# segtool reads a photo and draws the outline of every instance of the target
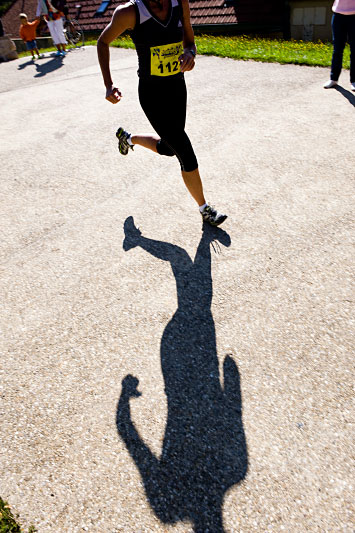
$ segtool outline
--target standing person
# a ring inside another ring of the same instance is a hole
[[[69,10],[67,4],[67,0],[51,0],[51,3],[54,8],[58,11],[62,13],[64,18],[67,19],[68,17]]]
[[[35,61],[35,52],[39,59],[44,57],[44,55],[39,53],[36,40],[36,28],[40,22],[40,18],[38,16],[33,22],[29,22],[26,14],[22,12],[19,16],[21,24],[19,32],[20,36],[26,45],[26,49],[30,51],[32,56],[32,60]]]
[[[158,135],[131,135],[121,127],[117,129],[118,146],[121,154],[125,155],[137,144],[149,149],[161,155],[176,156],[179,161],[184,182],[191,195],[198,205],[204,221],[216,226],[224,222],[227,216],[220,213],[206,202],[204,195],[196,157],[190,141],[185,131],[186,105],[187,96],[184,73],[193,69],[195,64],[196,48],[191,24],[188,0],[131,0],[130,2],[116,8],[110,23],[103,31],[98,41],[98,56],[106,91],[106,99],[113,104],[118,103],[123,95],[113,83],[110,70],[109,44],[126,30],[132,30],[132,38],[135,44],[138,57],[139,95],[141,107]]]
[[[350,78],[351,90],[355,91],[355,0],[335,0],[332,9],[334,13],[332,19],[333,49],[330,80],[324,84],[324,88],[328,89],[336,86],[342,69],[343,53],[347,40],[350,46]]]
[[[50,34],[55,45],[57,49],[56,56],[66,56],[66,40],[63,29],[63,21],[62,17],[64,16],[63,12],[62,12],[54,7],[49,0],[39,0],[37,10],[37,14],[44,13],[45,18],[47,23]]]

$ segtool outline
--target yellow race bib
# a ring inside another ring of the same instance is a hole
[[[176,74],[180,72],[180,63],[178,59],[183,53],[183,42],[174,43],[165,45],[151,47],[151,76],[170,76]]]

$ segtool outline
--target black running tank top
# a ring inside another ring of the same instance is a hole
[[[166,21],[162,21],[155,17],[144,0],[130,0],[136,11],[136,24],[134,29],[131,33],[132,39],[135,45],[138,57],[138,74],[140,78],[164,78],[178,75],[182,76],[180,69],[180,65],[178,58],[183,52],[183,47],[182,10],[179,0],[170,0],[170,6]]]

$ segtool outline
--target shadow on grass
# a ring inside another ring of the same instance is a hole
[[[143,237],[134,225],[133,218],[129,217],[125,222],[125,236],[123,247],[126,252],[134,247],[140,247],[155,258],[169,262],[176,280],[178,308],[165,329],[161,341],[161,364],[168,404],[168,413],[161,457],[156,457],[142,439],[131,417],[130,408],[130,399],[141,395],[137,388],[139,382],[136,377],[128,374],[123,380],[117,411],[117,426],[119,434],[124,442],[140,473],[148,500],[157,517],[165,524],[173,524],[179,521],[191,520],[195,533],[224,533],[222,510],[224,496],[227,490],[245,478],[248,464],[247,449],[242,420],[242,404],[239,372],[231,355],[226,355],[223,362],[223,388],[220,381],[214,321],[211,311],[212,294],[211,259],[211,245],[215,251],[220,250],[220,244],[230,247],[230,236],[219,228],[205,227],[193,262],[185,250],[172,244]]]

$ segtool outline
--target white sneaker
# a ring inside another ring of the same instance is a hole
[[[355,82],[352,82],[351,85],[351,90],[354,91],[355,91]]]
[[[330,80],[324,84],[323,86],[326,90],[327,89],[333,88],[338,85],[338,82],[333,80]]]

